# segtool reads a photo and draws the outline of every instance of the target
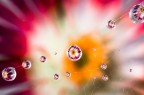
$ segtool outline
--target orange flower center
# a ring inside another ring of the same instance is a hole
[[[80,69],[84,67],[84,66],[88,64],[88,54],[86,54],[83,50],[83,54],[81,58],[81,59],[75,62],[76,64],[75,63],[76,68]]]

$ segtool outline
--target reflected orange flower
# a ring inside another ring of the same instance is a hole
[[[70,42],[68,47],[70,47],[72,45],[76,45],[80,47],[82,51],[82,56],[80,60],[76,61],[71,61],[65,54],[64,57],[64,66],[63,71],[66,72],[67,72],[67,71],[71,73],[71,77],[70,78],[74,83],[78,84],[78,85],[83,83],[91,79],[92,78],[101,78],[102,74],[100,66],[102,63],[106,62],[106,56],[107,48],[106,50],[102,40],[99,38],[94,34],[88,34],[86,35],[80,36],[80,37]]]

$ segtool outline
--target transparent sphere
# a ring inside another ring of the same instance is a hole
[[[47,60],[45,56],[41,56],[40,59],[41,62],[46,62],[46,60]]]
[[[102,78],[102,80],[107,81],[108,81],[108,76],[107,75],[103,75]]]
[[[57,80],[59,79],[59,75],[58,74],[54,74],[54,79]]]
[[[8,68],[4,68],[2,72],[2,76],[5,81],[13,81],[16,77],[17,73],[16,75],[16,71],[15,68],[11,67],[6,67]]]
[[[116,25],[115,21],[111,20],[109,21],[108,22],[107,28],[108,27],[109,29],[113,29],[117,26]]]
[[[144,21],[144,6],[142,4],[138,4],[138,5],[133,6],[129,12],[129,16],[132,22],[135,23],[143,23]]]
[[[70,77],[71,75],[71,73],[70,72],[66,72],[65,75],[66,77]]]
[[[26,60],[22,62],[22,67],[25,69],[30,69],[31,67],[31,62],[28,60]]]
[[[106,70],[107,69],[107,65],[105,64],[101,64],[101,69]]]
[[[79,60],[82,56],[82,51],[78,46],[74,45],[73,45],[66,51],[68,52],[66,52],[68,57],[71,61],[75,61]]]

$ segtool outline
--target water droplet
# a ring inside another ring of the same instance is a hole
[[[115,21],[111,20],[109,22],[108,20],[108,25],[107,25],[109,29],[113,29],[117,26],[116,25]]]
[[[46,62],[46,60],[47,60],[45,56],[41,56],[40,59],[41,62]]]
[[[132,69],[130,69],[130,72],[132,72]]]
[[[108,81],[108,76],[107,75],[103,75],[102,78],[102,80],[107,81]]]
[[[16,77],[17,74],[16,73],[15,68],[11,67],[6,67],[8,68],[4,68],[2,72],[2,76],[5,81],[13,81]]]
[[[144,21],[144,7],[140,4],[136,4],[138,5],[133,6],[129,12],[129,16],[131,20],[133,23],[138,23],[136,24],[140,23],[143,23]]]
[[[71,73],[70,72],[66,72],[65,75],[66,77],[70,77],[71,75]]]
[[[71,61],[75,61],[79,60],[82,56],[82,51],[78,46],[74,45],[73,45],[66,51],[68,52],[66,52],[68,57]]]
[[[57,80],[59,79],[59,75],[58,74],[54,74],[54,79]]]
[[[101,69],[106,70],[107,69],[107,65],[105,64],[101,64]]]
[[[30,69],[31,67],[31,62],[28,60],[26,60],[22,62],[22,67],[25,69]]]

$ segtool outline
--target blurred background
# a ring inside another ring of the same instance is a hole
[[[144,95],[144,23],[136,24],[131,21],[128,14],[130,9],[135,5],[143,1],[141,0],[0,0],[0,71],[7,67],[15,67],[16,69],[17,75],[15,80],[10,82],[4,80],[0,75],[0,95]],[[72,61],[67,57],[66,52],[71,45],[76,45],[80,47],[83,54],[80,60],[76,61]],[[21,67],[23,60],[31,60],[32,67],[28,70]],[[111,29],[107,28],[108,22],[110,20],[116,20],[116,29]],[[40,56],[44,56],[48,59],[44,64],[40,60]],[[101,70],[101,64],[107,64],[107,70]],[[109,76],[107,81],[102,80],[103,75]],[[58,74],[60,79],[56,80],[54,79],[54,74]],[[65,77],[65,72],[70,72],[71,76],[69,77]]]

